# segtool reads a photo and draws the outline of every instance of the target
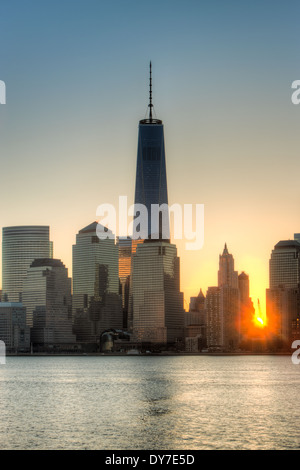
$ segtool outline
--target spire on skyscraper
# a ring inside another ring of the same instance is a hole
[[[150,75],[149,92],[149,103],[148,107],[150,108],[149,113],[149,118],[152,123],[152,110],[153,106],[152,101],[152,65],[150,60]]]
[[[225,255],[229,254],[227,247],[227,246],[226,242],[225,244],[223,252],[223,255]]]
[[[162,124],[162,121],[153,117],[152,108],[153,110],[154,106],[152,102],[152,63],[150,60],[150,69],[149,88],[149,102],[148,106],[149,110],[149,117],[144,119],[140,121],[140,124]]]

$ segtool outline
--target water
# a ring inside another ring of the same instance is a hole
[[[164,450],[227,449],[300,449],[300,410],[299,401],[300,379],[300,365],[293,365],[289,356],[242,356],[108,357],[8,357],[6,365],[0,366],[0,449],[105,449],[123,450],[130,449]]]

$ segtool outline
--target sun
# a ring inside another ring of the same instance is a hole
[[[264,327],[265,325],[263,319],[260,317],[255,317],[255,322],[257,326]]]

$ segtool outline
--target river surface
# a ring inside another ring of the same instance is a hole
[[[0,365],[0,449],[30,449],[177,450],[217,449],[300,449],[300,365],[293,365],[290,356],[182,356],[162,357],[132,356],[62,357],[8,357],[5,365]]]

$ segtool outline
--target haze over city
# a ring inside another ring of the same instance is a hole
[[[0,127],[2,172],[1,195],[1,226],[39,224],[50,225],[55,257],[64,261],[72,276],[72,249],[77,231],[96,219],[97,205],[104,203],[118,204],[119,195],[128,195],[129,204],[133,204],[136,164],[138,121],[145,116],[148,102],[148,63],[151,58],[153,65],[153,98],[155,114],[164,122],[169,203],[197,203],[205,205],[205,236],[203,249],[196,252],[184,250],[184,242],[176,242],[181,262],[181,288],[187,305],[189,297],[216,284],[219,256],[226,242],[235,260],[235,269],[250,275],[250,294],[255,304],[258,297],[265,306],[265,290],[268,285],[268,264],[271,251],[278,241],[293,238],[294,232],[299,232],[298,141],[299,108],[291,103],[291,83],[300,76],[297,45],[299,3],[293,0],[287,4],[277,1],[242,3],[237,1],[187,2],[174,1],[130,2],[113,1],[106,4],[94,0],[61,2],[55,1],[42,6],[39,1],[18,2],[18,9],[7,1],[2,4],[0,21],[1,59],[0,79],[5,81],[7,89],[7,104],[0,107]]]

